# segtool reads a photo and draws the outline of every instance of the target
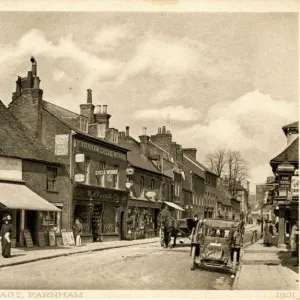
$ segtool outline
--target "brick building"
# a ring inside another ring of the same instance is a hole
[[[33,244],[39,244],[38,237],[38,233],[42,232],[45,236],[47,243],[48,231],[52,230],[59,234],[61,227],[65,225],[62,221],[61,213],[65,211],[68,206],[68,188],[65,186],[68,181],[68,175],[67,171],[64,167],[46,147],[36,139],[29,136],[28,131],[8,110],[0,100],[0,191],[0,227],[3,214],[8,213],[12,216],[13,227],[12,240],[12,245],[24,246],[24,237],[23,230],[29,230]]]
[[[140,142],[131,137],[129,131],[129,126],[127,126],[125,132],[119,132],[119,144],[124,147],[130,150],[127,156],[128,161],[127,178],[127,187],[129,191],[128,205],[124,217],[126,221],[123,228],[124,230],[124,237],[127,239],[133,239],[157,236],[159,227],[159,213],[163,202],[172,199],[172,195],[168,194],[173,190],[169,187],[174,185],[171,177],[166,175],[156,166],[152,162],[149,158],[149,141],[150,137],[147,135],[145,129],[143,134],[139,136]]]
[[[37,62],[32,58],[32,69],[25,78],[19,77],[16,83],[16,90],[13,94],[12,101],[9,105],[9,110],[27,129],[31,136],[37,139],[47,147],[63,165],[68,172],[68,179],[63,186],[68,192],[62,214],[62,223],[64,228],[71,229],[75,218],[81,219],[83,226],[83,241],[115,240],[121,238],[121,216],[126,207],[128,193],[126,189],[127,150],[118,145],[118,131],[108,125],[111,115],[108,114],[106,105],[100,105],[94,106],[92,102],[92,91],[88,89],[86,102],[80,105],[80,115],[50,103],[43,100],[43,91],[40,87],[40,80],[37,74]]]

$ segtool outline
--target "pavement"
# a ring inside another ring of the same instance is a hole
[[[41,260],[50,259],[59,257],[91,252],[126,247],[155,243],[159,243],[159,238],[151,238],[138,240],[126,241],[120,241],[98,242],[85,244],[79,247],[71,246],[42,247],[24,248],[12,248],[11,257],[9,258],[4,258],[0,255],[0,268],[17,265],[24,264]]]
[[[281,249],[276,246],[277,238],[275,235],[272,242],[273,245],[269,247],[264,246],[262,239],[255,243],[249,245],[243,250],[242,257],[242,262],[236,276],[233,286],[233,290],[299,290],[299,267],[296,258],[292,258],[289,250],[285,249]]]

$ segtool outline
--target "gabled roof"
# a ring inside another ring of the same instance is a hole
[[[0,100],[0,155],[3,156],[10,157],[33,160],[59,164],[59,159],[47,148],[36,138],[32,137],[28,133],[28,129],[20,122],[14,117]]]
[[[135,167],[149,171],[158,174],[162,174],[160,170],[148,159],[143,155],[140,153],[138,143],[136,140],[131,137],[126,136],[125,140],[120,138],[119,143],[122,147],[129,149],[129,151],[127,154],[127,159],[130,164]]]
[[[271,166],[275,164],[277,164],[285,162],[294,162],[298,163],[299,157],[299,144],[298,146],[299,141],[299,137],[298,137],[290,144],[278,155],[270,161]]]
[[[188,157],[184,155],[183,156],[183,162],[184,166],[186,166],[188,170],[189,170],[200,177],[205,178],[205,170],[202,168],[196,163],[191,159]]]
[[[127,148],[124,148],[118,144],[112,142],[106,139],[96,137],[81,130],[77,127],[72,124],[68,119],[73,117],[75,118],[79,118],[80,117],[85,118],[85,117],[67,110],[63,108],[43,100],[42,105],[43,109],[47,111],[61,122],[71,130],[72,130],[76,133],[84,137],[86,137],[95,141],[96,142],[100,142],[103,144],[107,144],[119,150],[124,152],[128,150]]]

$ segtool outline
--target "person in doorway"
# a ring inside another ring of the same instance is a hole
[[[296,221],[296,223],[292,226],[291,235],[291,240],[290,244],[291,248],[292,256],[295,256],[297,248],[296,237],[297,233],[299,236],[299,232],[298,221]]]
[[[76,244],[77,248],[79,246],[81,246],[81,241],[82,229],[82,225],[79,219],[76,219],[75,222],[75,232],[76,240]]]
[[[11,257],[11,240],[12,226],[10,223],[11,219],[11,215],[7,215],[3,217],[3,223],[0,234],[0,237],[2,245],[2,255],[4,258],[8,258]]]

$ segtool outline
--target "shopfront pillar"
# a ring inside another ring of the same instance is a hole
[[[21,247],[24,247],[25,246],[25,242],[23,232],[25,228],[25,210],[21,210],[20,219],[20,231],[19,242]]]
[[[279,216],[278,233],[278,247],[281,248],[286,248],[285,241],[285,208],[283,207],[279,207]]]

